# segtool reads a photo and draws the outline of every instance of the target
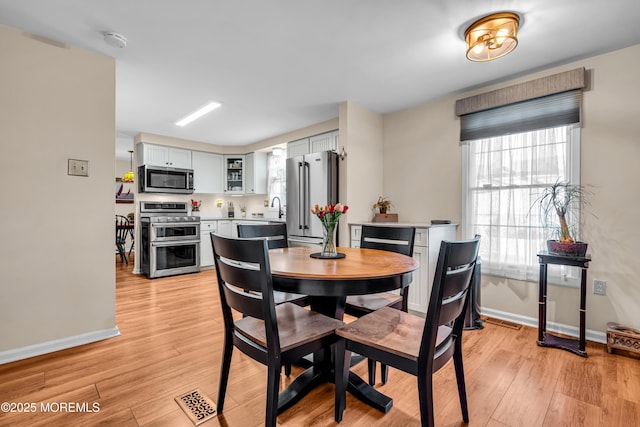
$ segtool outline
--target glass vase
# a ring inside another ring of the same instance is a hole
[[[336,224],[327,224],[323,226],[323,245],[321,255],[324,257],[338,257],[337,249],[335,244],[336,240]]]

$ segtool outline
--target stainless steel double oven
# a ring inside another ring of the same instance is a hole
[[[142,201],[140,208],[140,218],[142,253],[140,267],[142,274],[150,278],[154,278],[196,272],[200,271],[200,221],[199,217],[188,216],[187,202],[158,202]]]

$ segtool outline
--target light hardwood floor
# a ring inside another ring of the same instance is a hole
[[[180,394],[199,388],[215,402],[221,355],[220,347],[223,328],[214,271],[153,280],[131,274],[131,269],[116,261],[117,323],[122,336],[104,341],[0,366],[0,402],[27,403],[59,402],[99,403],[99,413],[0,413],[0,426],[78,426],[83,425],[144,426],[193,426],[173,399]],[[605,345],[588,343],[586,359],[561,350],[541,348],[536,345],[536,330],[526,327],[518,330],[487,323],[485,329],[465,332],[463,344],[471,426],[636,426],[640,417],[640,362],[638,358],[607,354]],[[266,372],[264,367],[235,351],[224,413],[203,426],[261,426],[264,419]],[[390,368],[390,382],[378,389],[394,399],[394,407],[385,416],[349,396],[342,426],[407,426],[420,425],[415,378]],[[313,391],[295,406],[278,417],[278,424],[290,426],[333,426],[333,385],[326,384]],[[435,419],[438,426],[462,426],[453,370],[451,363],[435,374]],[[365,378],[366,366],[362,363],[354,369]]]

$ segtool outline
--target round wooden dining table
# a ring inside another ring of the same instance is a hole
[[[412,280],[412,274],[419,266],[418,262],[410,257],[393,252],[370,249],[338,247],[338,252],[346,254],[344,258],[325,259],[311,258],[311,253],[317,252],[319,248],[305,247],[290,247],[268,251],[274,290],[308,295],[312,310],[337,319],[343,320],[346,297],[350,295],[362,295],[394,290],[408,286]],[[333,375],[330,350],[314,354],[312,365],[294,380],[290,386],[279,394],[279,412],[291,406],[312,389],[323,382],[333,382]],[[348,390],[356,397],[383,412],[388,412],[392,405],[392,399],[376,390],[354,373],[350,373]]]

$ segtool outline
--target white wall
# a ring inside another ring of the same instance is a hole
[[[348,223],[355,222],[370,221],[373,215],[372,206],[383,193],[383,119],[381,115],[352,102],[345,102],[340,105],[339,120],[339,141],[346,154],[345,160],[340,162],[340,202],[349,206],[349,211],[341,220],[339,242],[340,246],[349,246],[349,234]]]
[[[459,144],[459,122],[453,113],[456,99],[579,67],[586,67],[591,77],[591,85],[584,95],[581,164],[582,183],[594,186],[595,194],[591,199],[592,209],[598,219],[586,217],[582,236],[588,243],[593,259],[588,270],[587,329],[604,332],[608,321],[614,321],[636,328],[640,327],[640,283],[638,279],[640,268],[637,246],[640,236],[637,217],[640,210],[640,170],[638,163],[640,156],[640,81],[637,77],[640,64],[640,44],[619,51],[579,61],[533,74],[511,81],[446,98],[415,108],[384,116],[384,191],[393,201],[400,216],[412,220],[449,219],[458,223],[461,218],[461,150]],[[482,305],[496,310],[537,318],[538,284],[483,276]],[[549,294],[548,320],[577,327],[579,301],[577,289],[550,285]],[[592,282],[595,278],[607,281],[607,296],[597,296],[592,293]]]
[[[0,211],[0,364],[16,352],[46,344],[75,343],[117,334],[115,318],[114,223],[115,64],[114,59],[54,42],[49,43],[19,30],[0,25],[0,141],[3,177],[0,187],[3,198]],[[89,178],[67,176],[67,162],[69,158],[89,160]]]

